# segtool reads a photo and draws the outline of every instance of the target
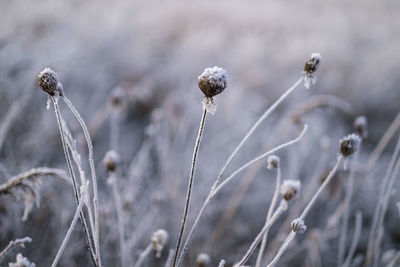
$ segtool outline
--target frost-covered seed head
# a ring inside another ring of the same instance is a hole
[[[308,74],[309,75],[313,74],[318,68],[321,61],[321,55],[318,53],[313,53],[310,58],[305,64],[304,69],[304,73]]]
[[[212,97],[219,94],[227,87],[227,83],[228,77],[225,70],[216,66],[215,66],[211,68],[206,68],[202,74],[198,77],[198,85],[199,87],[206,97]]]
[[[153,233],[151,239],[151,243],[153,247],[153,248],[156,252],[156,257],[160,257],[161,255],[161,253],[164,247],[168,241],[169,235],[167,231],[163,229],[159,229],[154,232]]]
[[[267,160],[267,168],[270,169],[278,168],[280,165],[280,158],[278,156],[274,155],[270,155]]]
[[[353,153],[357,151],[358,146],[361,140],[359,136],[356,134],[351,134],[347,136],[340,140],[340,153],[345,157],[352,155]]]
[[[30,262],[27,258],[25,258],[22,254],[18,253],[16,257],[16,262],[14,263],[9,263],[8,267],[36,267],[36,265],[35,264]]]
[[[112,107],[117,107],[121,105],[125,96],[125,92],[122,88],[118,87],[115,87],[111,92],[110,96],[110,100],[109,100]]]
[[[362,138],[366,138],[368,135],[368,125],[367,120],[365,116],[359,116],[355,119],[354,124],[354,128],[356,133]]]
[[[110,172],[114,172],[118,166],[120,162],[120,158],[118,153],[116,151],[112,150],[107,152],[103,160],[103,163],[108,171]]]
[[[288,201],[295,197],[298,192],[299,192],[301,184],[300,185],[300,181],[296,180],[287,180],[283,182],[280,192],[283,198],[287,201]]]
[[[291,227],[294,232],[302,234],[307,230],[307,226],[305,225],[303,220],[300,218],[296,218],[298,219],[293,220],[291,224]]]
[[[205,253],[201,253],[197,256],[196,261],[196,267],[205,267],[209,265],[211,261],[211,259],[209,255]]]
[[[51,69],[46,67],[45,69],[40,72],[38,76],[39,78],[39,85],[43,91],[44,91],[50,95],[50,96],[54,96],[57,91],[59,82],[58,81],[58,76],[56,72]]]

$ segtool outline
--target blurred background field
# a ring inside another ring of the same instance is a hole
[[[120,128],[117,149],[122,159],[119,184],[125,213],[126,239],[129,244],[129,258],[132,263],[147,245],[152,232],[160,227],[168,230],[171,239],[160,260],[151,256],[147,266],[163,266],[170,248],[174,248],[180,224],[193,146],[201,113],[202,94],[197,85],[197,76],[208,66],[219,66],[227,69],[229,77],[228,88],[216,98],[218,108],[215,116],[208,116],[200,152],[189,221],[190,226],[212,183],[226,159],[257,118],[288,88],[301,77],[304,63],[314,51],[322,54],[322,63],[317,73],[318,81],[309,91],[301,87],[283,103],[255,134],[231,166],[230,172],[267,149],[297,135],[299,126],[306,122],[311,129],[300,143],[277,154],[282,157],[283,179],[299,179],[306,185],[323,153],[328,158],[321,175],[333,165],[338,151],[338,139],[352,131],[354,117],[361,115],[367,116],[370,134],[362,146],[361,165],[366,162],[370,153],[397,114],[400,100],[400,2],[395,0],[375,1],[259,1],[155,1],[100,1],[0,0],[0,125],[14,105],[14,116],[4,140],[0,140],[0,181],[38,166],[66,169],[54,112],[46,110],[47,97],[37,86],[37,75],[47,65],[56,70],[68,96],[86,121],[93,138],[95,162],[99,181],[101,216],[101,245],[104,266],[121,266],[114,203],[102,159],[110,147],[110,116],[118,115]],[[187,258],[186,266],[191,266],[199,252],[209,252],[214,267],[223,257],[229,267],[242,256],[262,226],[274,188],[274,174],[264,166],[254,170],[255,177],[247,189],[236,212],[218,236],[215,230],[232,196],[248,173],[244,173],[220,193],[209,208],[196,233]],[[46,177],[37,186],[40,206],[33,208],[26,221],[21,221],[24,208],[24,194],[20,200],[10,195],[0,196],[0,250],[12,239],[30,235],[34,241],[21,252],[38,266],[50,265],[70,223],[76,206],[69,183]],[[280,266],[320,266],[309,259],[313,248],[319,251],[322,266],[336,265],[337,237],[327,238],[321,234],[328,218],[343,198],[347,172],[342,170],[308,219],[309,233],[298,238],[299,249],[283,258]],[[360,187],[356,189],[351,208],[350,230],[354,224],[354,211],[363,210],[363,231],[356,255],[364,255],[379,186],[394,146],[393,140],[364,182],[365,174],[359,174]],[[400,248],[399,215],[396,206],[399,196],[395,193],[391,198],[382,245],[382,253],[393,253]],[[60,266],[90,266],[90,261],[79,224],[61,260]],[[310,100],[322,96],[338,105],[312,109],[295,122],[289,119],[289,128],[274,136],[274,132],[281,121]],[[65,107],[61,104],[64,116],[78,141],[83,155],[87,153],[79,126]],[[109,99],[115,88],[121,88],[124,93],[122,108],[111,110]],[[278,242],[279,223],[271,230],[271,238]],[[321,151],[321,140],[330,140],[328,151]],[[268,248],[273,257],[277,248],[273,242]]]

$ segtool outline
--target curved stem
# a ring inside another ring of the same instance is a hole
[[[63,149],[67,164],[67,165],[71,179],[76,201],[79,206],[79,196],[76,182],[76,178],[73,169],[71,160],[67,148],[64,133],[63,127],[61,121],[61,117],[59,108],[58,103],[58,99],[55,98],[57,97],[52,96],[51,98],[54,106],[57,120],[58,126],[60,132]],[[91,258],[95,266],[98,266],[98,262],[96,260],[96,256],[93,250],[93,249],[85,217],[84,218],[84,214],[81,210],[80,214],[80,218],[81,222],[83,225],[84,231],[89,252],[90,252]]]
[[[358,244],[362,229],[362,213],[361,211],[357,211],[356,216],[355,230],[351,246],[349,252],[345,261],[343,265],[343,267],[347,267],[351,265],[350,264],[356,250]]]
[[[262,122],[270,115],[283,100],[287,98],[290,93],[294,91],[297,87],[303,80],[304,78],[302,77],[291,87],[282,95],[280,96],[278,100],[271,105],[257,121],[251,128],[249,131],[234,150],[222,168],[218,176],[215,184],[217,185],[221,179],[225,172],[228,167],[234,158],[241,148]]]
[[[142,263],[143,261],[148,255],[151,251],[152,249],[152,244],[149,244],[146,248],[140,255],[137,261],[134,266],[135,267],[139,267]]]
[[[82,197],[77,208],[76,209],[73,219],[65,237],[64,238],[62,243],[51,266],[51,267],[55,267],[57,265],[60,258],[68,242],[73,231],[79,216],[80,212],[81,212],[84,201]]]
[[[196,162],[197,156],[204,127],[207,110],[205,109],[204,108],[203,113],[201,118],[200,125],[198,135],[195,144],[192,161],[191,169],[189,179],[189,185],[188,183],[186,202],[184,210],[182,222],[180,231],[175,251],[175,253],[172,266],[174,267],[176,266],[177,258],[179,254],[179,251],[183,235],[188,213],[190,201],[191,193],[193,184]]]
[[[244,170],[257,161],[258,161],[265,158],[270,155],[283,148],[293,144],[299,141],[303,136],[307,130],[309,125],[305,125],[302,131],[298,137],[292,140],[278,146],[259,156],[243,165],[234,172],[222,182],[214,189],[212,193],[213,195],[217,193],[220,190],[229,182],[239,173]]]
[[[279,191],[281,182],[281,170],[279,165],[277,169],[276,182],[276,186],[274,194],[267,214],[266,223],[270,220],[273,210],[275,207],[276,202],[279,195]],[[268,229],[264,234],[262,241],[257,258],[255,267],[259,267],[260,266],[263,256],[265,248],[267,241]]]
[[[379,196],[377,205],[375,209],[372,225],[370,231],[368,240],[367,253],[366,257],[365,266],[368,267],[372,260],[374,251],[373,250],[374,243],[376,238],[376,234],[378,222],[382,207],[382,203],[390,177],[395,163],[398,156],[400,152],[400,134],[395,148],[395,149],[392,155],[384,178],[381,184]]]
[[[267,221],[262,229],[255,239],[246,253],[238,263],[233,266],[243,266],[252,254],[256,248],[259,243],[263,238],[267,232],[283,212],[287,210],[287,201],[283,199],[280,205],[274,213],[272,217]]]
[[[257,161],[264,158],[273,153],[283,148],[293,144],[300,140],[306,131],[308,127],[306,124],[300,135],[296,138],[292,140],[278,146],[274,148],[243,165],[238,170],[233,173],[223,182],[217,187],[215,182],[209,193],[198,214],[193,225],[192,226],[190,231],[187,237],[184,245],[183,250],[179,258],[178,265],[179,267],[182,262],[186,252],[188,249],[191,238],[201,218],[204,213],[205,209],[210,201],[219,190],[231,180],[239,173]]]
[[[336,163],[332,170],[330,172],[325,180],[314,195],[313,197],[307,205],[304,210],[299,217],[300,219],[304,220],[304,219],[320,194],[325,188],[333,177],[337,170],[343,158],[343,155],[339,155]],[[294,238],[296,236],[296,232],[292,230],[285,241],[282,245],[274,259],[267,265],[267,267],[271,267],[275,265],[279,260],[288,247],[290,243]]]
[[[360,153],[361,146],[361,142],[360,142],[358,150],[355,154],[353,159],[352,162],[347,189],[346,195],[344,201],[344,212],[342,217],[342,221],[341,230],[339,238],[338,259],[338,266],[342,265],[345,259],[345,252],[347,232],[349,218],[350,212],[350,203],[353,195],[355,179],[355,174],[358,163],[359,151]]]
[[[75,117],[78,121],[84,133],[85,138],[87,143],[89,156],[89,163],[91,171],[91,175],[92,179],[94,196],[93,200],[94,208],[94,222],[95,226],[94,233],[94,244],[95,246],[97,259],[100,266],[101,266],[100,248],[99,241],[99,215],[97,201],[98,203],[98,196],[97,181],[93,157],[93,147],[89,133],[86,125],[84,121],[69,99],[65,95],[61,97],[67,105],[72,112]]]

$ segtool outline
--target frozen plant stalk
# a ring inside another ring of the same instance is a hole
[[[236,147],[227,160],[221,169],[215,181],[210,190],[210,192],[202,206],[202,207],[196,218],[194,223],[190,230],[187,238],[184,245],[183,250],[179,258],[179,265],[181,264],[184,258],[185,254],[188,249],[192,236],[196,228],[199,221],[203,214],[205,209],[221,181],[227,169],[237,154],[251,136],[262,122],[285,100],[304,80],[307,85],[307,81],[317,69],[321,60],[320,61],[320,55],[317,63],[315,59],[309,64],[311,68],[307,67],[307,72],[303,71],[303,76],[281,95],[263,114],[254,124]],[[307,65],[310,60],[305,64]],[[314,64],[311,63],[314,62]]]
[[[215,103],[213,97],[221,93],[226,87],[228,78],[225,70],[216,66],[212,68],[206,68],[202,74],[198,78],[198,85],[200,89],[204,94],[203,107],[203,113],[201,118],[199,130],[194,149],[190,173],[187,191],[186,201],[183,216],[181,227],[177,243],[174,257],[172,266],[175,267],[176,265],[180,247],[183,236],[188,213],[194,177],[197,156],[204,127],[207,112],[214,114],[216,109]]]
[[[43,91],[47,93],[49,98],[52,100],[54,107],[59,130],[60,132],[63,149],[72,183],[77,204],[79,205],[80,198],[75,175],[73,170],[72,163],[68,150],[66,143],[65,136],[65,132],[62,125],[60,111],[58,102],[59,98],[64,96],[63,88],[62,84],[58,80],[58,76],[56,72],[49,68],[45,68],[44,70],[39,73],[39,85]],[[83,211],[80,211],[80,219],[83,225],[86,241],[90,255],[95,266],[101,266],[100,257],[99,253],[95,253],[93,249],[91,239],[85,217]],[[95,244],[96,247],[96,241]]]
[[[308,213],[318,197],[332,179],[344,157],[346,159],[357,151],[360,140],[359,135],[351,134],[340,140],[339,145],[340,152],[335,165],[326,178],[313,197],[310,201],[306,206],[301,214],[297,219],[292,222],[291,226],[292,230],[282,245],[277,254],[274,258],[267,266],[268,267],[276,266],[275,265],[279,260],[287,249],[292,240],[294,239],[297,233],[304,233],[307,228],[304,223],[304,219]]]

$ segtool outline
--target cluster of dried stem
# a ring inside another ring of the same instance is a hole
[[[222,182],[221,183],[222,178],[232,161],[243,146],[249,138],[266,118],[298,87],[304,79],[302,76],[301,78],[273,103],[256,122],[247,133],[241,141],[236,147],[220,171],[210,191],[197,216],[187,237],[181,253],[179,258],[177,266],[180,266],[182,264],[185,254],[188,249],[192,236],[203,213],[209,202],[218,191],[238,173],[245,169],[252,164],[270,154],[276,152],[266,153],[258,157],[250,162],[244,165],[236,171],[229,177]],[[178,254],[178,252],[175,253]]]

